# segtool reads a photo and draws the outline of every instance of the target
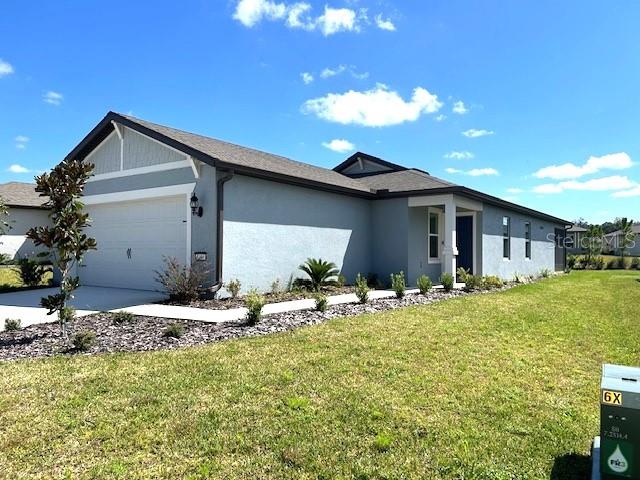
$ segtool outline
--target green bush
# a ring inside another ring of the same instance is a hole
[[[266,301],[264,296],[259,294],[254,288],[245,296],[245,305],[248,310],[246,317],[247,323],[250,325],[254,325],[260,320],[262,313],[262,309],[265,305]]]
[[[403,271],[398,272],[400,273],[390,275],[392,289],[395,293],[397,298],[403,298],[405,294],[406,289],[405,276]]]
[[[19,330],[21,326],[21,321],[20,319],[16,319],[6,318],[4,322],[4,327],[6,331],[10,332]]]
[[[275,296],[279,295],[282,290],[281,286],[280,281],[281,280],[277,279],[271,283],[270,293],[274,296]]]
[[[638,270],[639,268],[640,270],[640,257],[633,257],[630,264],[630,268]]]
[[[570,269],[574,269],[575,265],[576,267],[577,260],[577,256],[571,254],[567,256],[567,267]]]
[[[417,280],[417,286],[421,294],[424,295],[428,293],[431,289],[433,285],[432,282],[429,277],[425,275],[421,275]]]
[[[462,268],[464,267],[459,267],[456,271],[457,276],[460,282],[465,283],[467,283],[468,278],[470,275],[469,270]]]
[[[156,281],[162,285],[173,301],[186,302],[197,299],[204,288],[204,285],[208,278],[209,269],[206,263],[200,262],[195,262],[190,266],[181,265],[175,257],[164,257],[165,266],[164,270],[155,272],[156,276]]]
[[[169,324],[164,330],[163,333],[163,337],[175,338],[179,338],[183,336],[185,331],[184,325],[178,322]]]
[[[328,285],[335,285],[336,283],[335,277],[338,277],[339,272],[336,266],[333,262],[327,262],[321,259],[308,258],[305,263],[300,265],[299,269],[306,273],[309,278],[307,281],[310,287],[314,291],[319,291],[320,287]]]
[[[225,287],[233,299],[237,298],[240,292],[241,288],[241,282],[237,279],[233,279],[231,280],[225,284]]]
[[[445,291],[445,292],[449,292],[453,290],[454,286],[455,280],[453,275],[449,273],[442,273],[440,277],[440,281]]]
[[[470,291],[479,290],[483,288],[484,284],[482,276],[469,274],[466,276],[465,287],[465,291]]]
[[[317,294],[316,294],[314,298],[315,302],[315,310],[320,312],[324,312],[327,310],[328,306],[328,300],[327,296],[319,293]]]
[[[540,277],[543,278],[548,278],[552,275],[551,274],[550,270],[545,268],[546,269],[541,270],[540,273]]]
[[[369,288],[368,281],[359,273],[358,273],[355,280],[355,293],[358,299],[359,303],[363,304],[367,302],[369,297]]]
[[[18,261],[19,272],[23,284],[30,287],[38,286],[43,282],[45,274],[51,269],[47,266],[43,265],[35,259],[29,258],[20,258]]]
[[[594,256],[596,257],[592,257],[590,261],[586,264],[586,268],[592,270],[601,270],[605,269],[606,265],[605,260],[603,257],[599,256]]]
[[[111,314],[111,318],[113,322],[113,323],[120,324],[129,323],[133,321],[134,320],[134,316],[132,313],[124,311],[119,311]]]
[[[340,274],[337,277],[336,286],[340,288],[344,287],[347,281],[347,280],[345,276],[346,275]]]
[[[76,333],[71,337],[71,342],[75,350],[82,352],[86,352],[95,344],[96,340],[96,335],[94,331],[88,330],[84,330]]]
[[[483,279],[483,288],[488,289],[493,289],[502,288],[504,285],[504,283],[499,277],[495,276],[485,276]]]

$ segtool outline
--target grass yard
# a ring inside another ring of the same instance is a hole
[[[10,266],[2,266],[0,269],[0,292],[19,290],[23,288],[28,288],[23,283],[21,279],[18,267]],[[52,278],[52,273],[47,272],[40,286],[48,285]]]
[[[0,476],[7,478],[79,478],[362,479],[586,479],[590,441],[598,431],[599,382],[601,362],[640,365],[640,271],[583,271],[492,294],[468,296],[431,305],[330,321],[324,324],[274,336],[229,341],[198,348],[152,353],[70,357],[0,364]]]

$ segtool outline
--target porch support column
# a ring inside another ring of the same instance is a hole
[[[445,202],[444,223],[444,240],[442,266],[442,273],[449,273],[455,276],[456,270],[456,257],[458,253],[456,246],[456,205],[453,196]]]

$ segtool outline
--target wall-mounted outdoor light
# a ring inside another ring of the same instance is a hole
[[[199,205],[199,200],[195,193],[195,192],[191,195],[190,204],[192,215],[202,217],[203,213],[203,207]]]

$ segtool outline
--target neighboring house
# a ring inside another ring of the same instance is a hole
[[[621,248],[620,248],[622,236],[622,232],[618,230],[604,235],[604,244],[603,249],[605,253],[611,253],[615,255],[621,255]],[[629,256],[640,256],[640,224],[635,223],[632,227],[632,238],[624,253]]]
[[[586,252],[586,249],[584,243],[588,229],[575,225],[574,225],[567,229],[566,234],[567,238],[566,240],[567,248],[567,252],[571,254],[581,254]]]
[[[5,228],[5,235],[0,235],[0,254],[5,255],[12,259],[20,257],[31,257],[42,251],[42,247],[35,247],[32,241],[26,238],[26,232],[33,227],[49,224],[48,210],[41,205],[47,200],[39,195],[35,190],[35,184],[14,182],[0,184],[0,196],[8,208],[9,214],[5,219],[9,224],[9,228]]]
[[[66,158],[80,158],[95,165],[95,175],[86,185],[84,201],[93,223],[87,233],[97,239],[98,250],[88,253],[78,273],[83,284],[158,290],[154,272],[163,268],[162,256],[171,256],[186,264],[201,261],[211,265],[210,283],[215,290],[221,281],[238,278],[245,289],[255,287],[266,291],[277,278],[283,284],[302,274],[297,267],[309,256],[335,262],[350,282],[358,272],[377,275],[380,280],[387,281],[391,272],[405,271],[408,283],[414,285],[418,276],[425,273],[436,282],[442,272],[454,272],[461,266],[479,274],[512,278],[515,273],[532,274],[544,269],[562,270],[565,264],[564,231],[569,222],[429,175],[423,171],[405,167],[359,152],[331,170],[110,112]]]

